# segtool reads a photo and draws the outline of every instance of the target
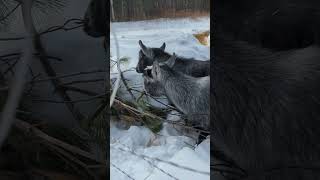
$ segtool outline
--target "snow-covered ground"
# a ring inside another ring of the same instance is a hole
[[[208,174],[210,171],[210,141],[208,138],[196,147],[195,140],[182,134],[170,125],[165,123],[162,130],[156,134],[152,133],[148,128],[144,127],[132,126],[128,129],[121,129],[117,122],[112,121],[110,125],[110,143],[111,180],[125,180],[129,179],[144,180],[165,180],[169,179],[190,180],[206,180],[210,178]],[[119,45],[120,57],[129,57],[128,62],[122,63],[121,70],[126,71],[124,74],[125,78],[129,80],[129,86],[134,86],[139,90],[143,90],[142,76],[133,70],[138,62],[138,54],[139,48],[138,41],[142,40],[144,44],[150,47],[159,47],[165,42],[167,52],[171,53],[175,52],[178,56],[191,57],[201,60],[206,60],[210,58],[210,48],[206,46],[201,45],[198,41],[192,34],[205,31],[210,29],[210,22],[208,17],[196,19],[162,19],[145,21],[113,23],[111,25],[111,31],[116,32]],[[116,59],[116,50],[114,37],[110,35],[110,42],[111,58]],[[115,78],[117,71],[116,66],[111,68],[111,78]],[[121,98],[130,99],[130,96],[121,90]],[[161,106],[159,103],[151,102],[157,106]]]

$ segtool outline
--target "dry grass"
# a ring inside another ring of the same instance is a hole
[[[203,45],[208,46],[208,37],[210,33],[210,31],[205,31],[200,33],[194,34],[193,34],[196,39],[198,39],[199,42]]]

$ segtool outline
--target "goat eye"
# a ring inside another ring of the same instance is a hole
[[[144,73],[145,73],[145,75],[152,78],[152,76],[151,69],[146,69]]]

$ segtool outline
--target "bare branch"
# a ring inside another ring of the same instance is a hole
[[[56,31],[61,30],[67,31],[75,29],[82,27],[83,27],[83,23],[84,23],[82,19],[79,19],[74,18],[67,20],[63,25],[59,26],[55,26],[51,27],[44,31],[38,34],[40,34],[41,35]],[[76,26],[70,27],[66,27],[71,23],[79,24]]]
[[[79,19],[72,18],[72,19],[67,20],[63,25],[59,26],[55,26],[51,27],[44,31],[39,33],[40,36],[48,33],[61,30],[68,31],[82,27],[83,27],[83,20]],[[0,38],[0,41],[4,41],[21,40],[26,38],[24,37],[13,37],[11,38]],[[68,23],[73,23],[77,24],[76,26],[68,27],[66,27],[70,24]]]
[[[60,79],[64,78],[77,76],[82,75],[97,73],[103,73],[107,72],[106,70],[98,69],[96,70],[86,71],[73,73],[69,74],[62,75],[49,77],[49,78],[40,79],[32,81],[34,83],[45,82],[55,79]],[[29,84],[31,82],[30,80]]]

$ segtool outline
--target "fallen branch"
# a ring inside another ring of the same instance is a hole
[[[50,143],[51,144],[57,146],[75,154],[79,155],[93,161],[97,163],[106,164],[106,161],[104,161],[95,157],[94,155],[90,153],[72,145],[66,143],[60,140],[50,136],[43,132],[37,128],[26,122],[18,119],[17,118],[13,126],[22,131],[26,134],[30,134],[39,138]]]
[[[151,118],[160,120],[164,122],[168,122],[168,123],[184,127],[184,128],[200,132],[209,133],[211,132],[199,129],[196,129],[192,127],[184,125],[184,124],[176,122],[177,121],[172,121],[164,119],[160,117],[150,113],[144,112],[135,108],[124,103],[117,99],[116,100],[115,98],[114,103],[118,103],[117,104],[122,106],[123,107],[132,111],[134,111],[141,114],[141,116],[147,116]]]

